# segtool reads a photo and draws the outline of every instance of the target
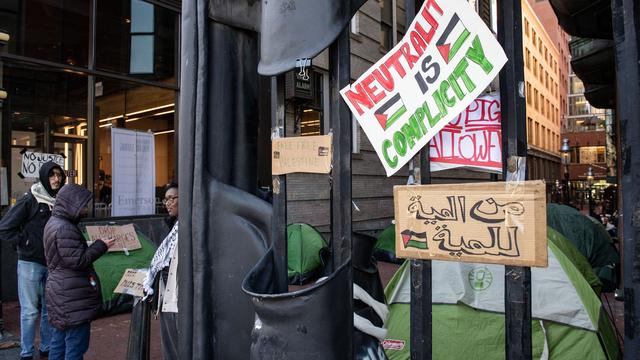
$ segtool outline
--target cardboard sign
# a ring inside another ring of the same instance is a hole
[[[114,293],[118,293],[131,295],[139,297],[144,297],[143,288],[143,283],[148,270],[144,269],[126,269],[120,281],[117,286],[114,290]]]
[[[527,181],[514,184],[504,182],[411,186],[394,186],[394,194],[396,229],[396,256],[403,258],[441,260],[526,266],[547,267],[546,218],[546,203],[545,185],[543,181]]]
[[[64,165],[64,157],[59,154],[52,154],[35,152],[27,151],[22,152],[22,163],[20,173],[23,177],[28,178],[38,178],[40,169],[43,164],[47,162],[52,161],[60,165],[62,169]]]
[[[127,252],[131,250],[141,249],[141,245],[135,230],[133,224],[119,226],[115,225],[99,226],[87,226],[86,229],[90,242],[100,239],[115,238],[116,240],[115,244],[109,248],[108,252],[122,251]]]
[[[352,84],[341,90],[341,95],[362,127],[382,162],[388,176],[394,174],[416,154],[434,136],[473,101],[497,75],[507,60],[504,52],[491,32],[467,2],[462,0],[427,0],[406,33],[405,37],[389,52]]]
[[[429,144],[431,170],[432,172],[462,167],[474,170],[502,173],[502,151],[501,118],[499,94],[489,94],[476,99],[461,113],[432,138]]]
[[[272,144],[272,175],[279,175],[299,172],[306,173],[314,173],[327,174],[331,171],[332,155],[332,135],[324,135],[322,136],[305,136],[273,139]]]

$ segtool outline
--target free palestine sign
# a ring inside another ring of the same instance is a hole
[[[382,162],[387,176],[391,176],[405,164],[445,126],[456,117],[474,100],[496,76],[507,60],[506,55],[491,32],[465,0],[426,0],[404,37],[396,46],[352,84],[341,90],[341,95],[364,130]]]

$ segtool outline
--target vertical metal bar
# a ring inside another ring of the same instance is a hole
[[[636,0],[613,0],[611,4],[612,8],[612,19],[615,48],[617,83],[617,114],[620,124],[620,182],[621,186],[619,199],[622,218],[621,240],[623,245],[623,281],[625,309],[624,340],[624,359],[636,359],[640,353],[640,204],[640,187],[637,183],[640,173],[640,123],[636,115],[640,112],[640,64],[639,39],[640,25],[640,9]]]
[[[333,167],[331,175],[331,223],[332,271],[336,269],[343,264],[351,261],[352,245],[352,199],[351,176],[352,126],[351,113],[342,99],[339,91],[350,82],[350,43],[349,28],[345,27],[335,41],[329,46],[329,85],[330,107],[330,122],[333,133]],[[344,300],[338,298],[337,303],[349,305],[350,313],[353,313],[352,292],[353,273],[350,265],[347,269],[349,282]],[[348,347],[353,349],[353,341],[351,336],[348,340]],[[353,318],[349,317],[350,328],[353,328]],[[353,359],[353,350],[345,358]]]
[[[503,153],[503,178],[506,179],[508,159],[512,157],[526,157],[527,150],[526,137],[526,105],[524,95],[524,81],[522,23],[522,11],[520,1],[500,0],[498,14],[498,39],[504,49],[509,60],[500,73],[500,90],[502,115]],[[505,266],[505,329],[506,359],[532,359],[531,320],[531,273],[529,268]]]
[[[95,149],[96,128],[95,109],[95,75],[89,74],[87,81],[87,139],[86,168],[85,172],[86,176],[86,188],[95,194],[96,189],[95,178],[97,171],[95,167],[97,156]],[[96,39],[97,15],[97,0],[91,0],[90,9],[90,27],[88,57],[88,66],[89,70],[95,70]],[[91,210],[91,215],[95,217],[95,206]]]
[[[412,260],[411,265],[411,295],[410,293],[411,304],[410,309],[411,359],[416,360],[428,360],[432,358],[432,262],[428,260]],[[429,142],[419,154],[420,170],[420,184],[431,184],[431,179],[429,149]],[[406,22],[407,29],[415,17],[418,6],[422,4],[422,1],[410,0],[405,0]]]
[[[286,175],[272,175],[273,194],[272,239],[274,251],[274,257],[276,276],[276,286],[280,292],[287,292],[288,286],[287,263],[288,265],[287,252],[287,200]],[[271,104],[271,116],[272,130],[276,136],[286,137],[286,131],[285,109],[284,98],[284,80],[275,76],[271,78],[270,90]]]

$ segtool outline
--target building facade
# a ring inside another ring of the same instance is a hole
[[[522,1],[523,45],[525,80],[527,127],[528,159],[529,179],[545,179],[549,185],[560,179],[560,170],[561,158],[559,150],[561,142],[560,133],[560,124],[562,117],[563,100],[566,105],[566,97],[561,94],[564,74],[561,70],[564,60],[555,40],[550,36],[534,10],[528,1]]]

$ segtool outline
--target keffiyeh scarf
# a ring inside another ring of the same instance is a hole
[[[143,283],[143,289],[147,295],[153,295],[153,285],[155,278],[161,270],[170,265],[172,257],[178,241],[178,222],[177,220],[170,232],[165,238],[155,253],[148,271]]]

